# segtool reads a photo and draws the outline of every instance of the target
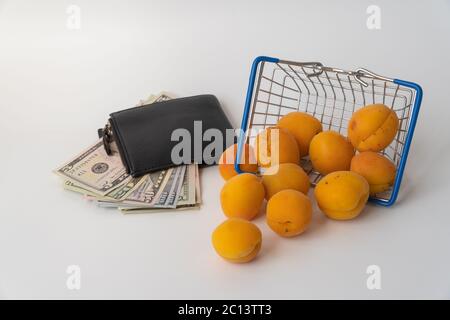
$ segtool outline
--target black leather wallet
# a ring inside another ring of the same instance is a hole
[[[187,147],[179,152],[184,160],[189,159],[190,163],[195,162],[201,165],[206,165],[215,163],[224,149],[231,143],[226,139],[227,135],[226,130],[232,128],[216,97],[212,95],[199,95],[196,96],[174,99],[128,109],[112,113],[108,122],[104,129],[99,129],[99,136],[103,137],[103,140],[107,153],[111,154],[110,143],[115,141],[123,163],[130,175],[137,177],[153,171],[164,169],[179,164],[172,159],[172,150],[177,145],[177,151],[181,147],[180,143]],[[214,149],[211,153],[211,157],[205,158],[202,151],[213,141],[204,141],[203,135],[207,129],[216,129],[214,132],[222,134],[222,141],[214,141],[221,144],[221,150]],[[177,128],[180,135],[188,135],[189,141],[180,141],[187,138],[175,135],[175,140],[172,135]],[[187,151],[191,154],[183,154]]]

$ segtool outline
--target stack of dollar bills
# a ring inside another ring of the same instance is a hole
[[[201,203],[201,196],[198,164],[182,165],[150,173],[138,178],[134,178],[127,174],[125,168],[122,163],[116,146],[112,143],[112,155],[107,155],[101,139],[69,161],[53,171],[62,178],[64,188],[81,194],[87,199],[94,202],[99,206],[117,208],[124,213],[151,212],[169,210],[180,210],[190,208],[199,208]],[[145,105],[174,98],[170,93],[162,92],[157,95],[151,95],[148,99],[139,101],[138,106]]]

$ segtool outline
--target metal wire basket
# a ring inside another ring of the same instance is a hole
[[[397,171],[393,187],[386,192],[372,197],[371,201],[384,206],[391,206],[397,198],[422,99],[422,89],[418,84],[407,81],[392,79],[378,75],[365,69],[350,71],[325,66],[318,62],[293,62],[270,57],[260,56],[255,59],[252,66],[241,128],[244,134],[240,134],[236,160],[241,158],[244,142],[255,144],[255,129],[262,129],[276,125],[280,117],[292,111],[302,111],[312,115],[321,121],[324,130],[333,130],[347,136],[347,126],[353,112],[368,104],[383,103],[395,111],[400,121],[398,133],[393,141],[382,153],[396,165]],[[316,184],[322,176],[314,171],[308,158],[302,158],[302,166],[308,174],[312,185]],[[236,171],[241,172],[238,161],[236,161]]]

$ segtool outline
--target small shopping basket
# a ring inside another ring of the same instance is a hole
[[[312,115],[321,121],[324,130],[333,130],[347,136],[347,126],[353,112],[368,104],[383,103],[396,112],[399,120],[399,130],[394,140],[382,153],[394,163],[397,169],[395,181],[390,190],[371,197],[371,201],[384,206],[390,206],[396,201],[401,183],[414,131],[422,99],[422,88],[417,84],[412,82],[384,77],[362,68],[352,71],[348,71],[332,67],[328,67],[318,62],[293,62],[265,56],[260,56],[254,60],[251,71],[243,116],[236,160],[241,158],[244,143],[254,144],[257,132],[270,126],[274,126],[283,115],[293,111],[302,111]],[[312,185],[316,184],[321,179],[321,175],[313,169],[308,157],[302,159],[302,166],[308,174]],[[237,160],[235,167],[238,172],[242,172]]]

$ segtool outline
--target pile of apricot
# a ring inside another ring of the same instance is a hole
[[[322,175],[313,192],[319,208],[327,217],[337,220],[347,220],[355,218],[362,212],[370,196],[386,191],[393,185],[396,174],[396,166],[381,152],[391,144],[398,131],[399,121],[395,111],[382,104],[374,104],[363,107],[354,113],[348,124],[347,137],[336,131],[324,131],[321,122],[311,115],[303,112],[293,112],[281,117],[276,126],[267,128],[256,137],[255,147],[245,144],[239,166],[244,173],[238,174],[234,166],[237,150],[237,145],[230,146],[223,154],[219,162],[219,171],[225,182],[220,194],[220,200],[223,211],[227,219],[215,229],[212,235],[212,243],[217,253],[226,260],[239,263],[250,261],[256,257],[262,245],[262,234],[259,228],[251,221],[264,211],[268,227],[282,237],[298,236],[307,230],[312,219],[313,207],[309,197],[310,183],[308,175],[300,165],[300,160],[305,157],[309,157],[313,170]]]

